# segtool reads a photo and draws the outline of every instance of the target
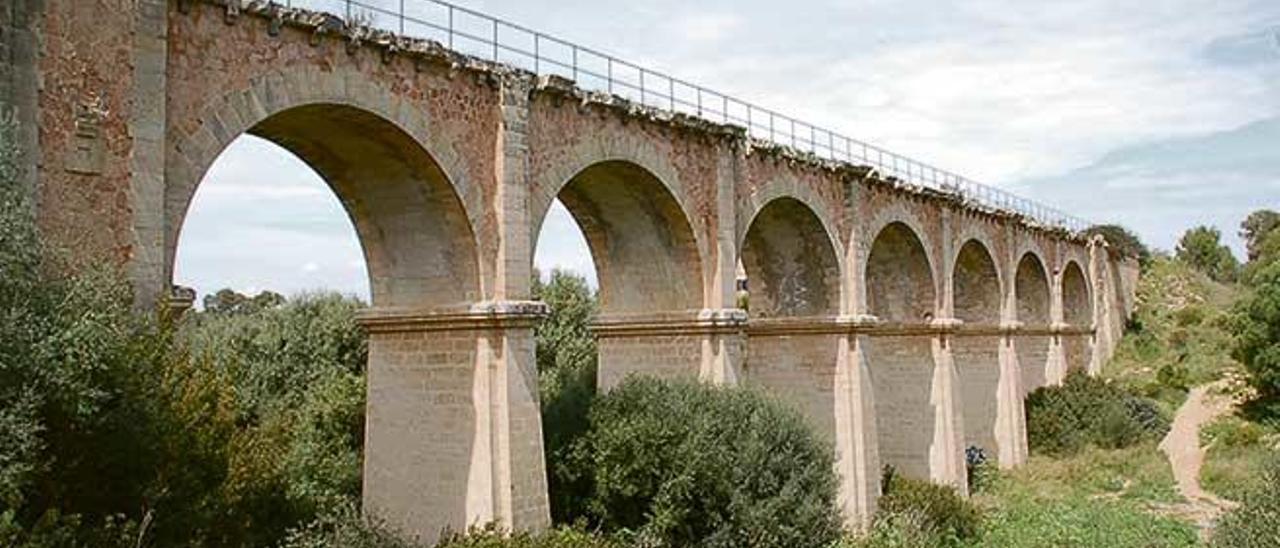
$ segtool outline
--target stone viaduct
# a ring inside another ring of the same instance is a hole
[[[363,319],[370,336],[364,508],[429,541],[443,528],[494,521],[516,528],[543,528],[549,520],[532,328],[545,309],[529,299],[532,258],[544,214],[558,197],[585,233],[600,279],[600,386],[606,389],[630,373],[695,377],[712,383],[761,385],[804,411],[835,450],[842,506],[851,525],[862,524],[875,508],[881,465],[890,463],[905,473],[965,488],[964,449],[981,446],[1007,467],[1026,461],[1022,396],[1076,368],[1095,372],[1110,354],[1132,302],[1137,265],[1108,251],[1104,242],[884,176],[871,168],[826,161],[751,139],[739,128],[666,113],[579,89],[570,81],[543,77],[453,53],[435,44],[356,40],[336,19],[254,3],[189,0],[12,0],[3,10],[3,101],[15,106],[42,229],[85,261],[117,263],[131,279],[143,306],[168,298],[178,237],[195,188],[221,150],[242,133],[264,137],[294,152],[325,178],[348,212],[367,258],[373,305]],[[736,307],[739,264],[748,277],[749,312]]]

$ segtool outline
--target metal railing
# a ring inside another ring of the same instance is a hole
[[[556,75],[572,80],[581,88],[613,94],[644,105],[745,128],[749,136],[812,154],[824,159],[874,167],[884,176],[891,176],[908,183],[951,193],[983,206],[1022,214],[1040,223],[1080,232],[1090,223],[1059,210],[870,144],[756,105],[574,43],[441,0],[283,0],[285,6],[325,12],[403,36],[433,40],[463,54],[514,66],[542,75]]]

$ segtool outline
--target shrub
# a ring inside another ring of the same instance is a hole
[[[592,404],[589,432],[575,444],[573,467],[589,482],[588,520],[608,533],[627,531],[631,542],[657,546],[827,546],[838,538],[841,522],[835,504],[836,485],[831,447],[819,441],[800,415],[754,390],[713,387],[687,381],[670,382],[633,376]]]
[[[995,479],[998,474],[998,469],[988,456],[985,450],[976,446],[968,446],[965,451],[967,478],[967,482],[970,493],[976,493],[985,490]]]
[[[328,509],[307,525],[290,531],[280,548],[329,548],[333,547],[354,548],[426,548],[425,546],[406,540],[380,522],[367,520],[362,517],[358,509],[352,504],[339,504]]]
[[[1167,363],[1158,367],[1156,378],[1158,383],[1165,387],[1184,392],[1190,388],[1192,382],[1190,376],[1190,371],[1186,366],[1179,363]]]
[[[1236,337],[1232,355],[1244,365],[1249,383],[1256,392],[1256,400],[1252,405],[1263,413],[1280,416],[1280,260],[1261,270],[1255,278],[1256,288],[1252,293],[1240,299],[1235,306],[1232,323]]]
[[[586,497],[589,486],[583,483],[577,471],[570,469],[571,459],[569,454],[575,442],[587,429],[589,408],[596,394],[597,352],[596,341],[589,329],[589,323],[597,308],[596,299],[583,277],[555,269],[545,284],[536,273],[532,284],[534,297],[545,302],[550,307],[550,314],[535,327],[536,354],[539,376],[539,388],[550,505],[553,521],[566,524],[586,512],[581,503]]]
[[[621,547],[621,545],[602,536],[593,534],[580,529],[570,528],[558,528],[535,534],[519,532],[510,535],[496,528],[491,526],[483,528],[475,528],[464,535],[456,535],[445,538],[435,548],[602,548]]]
[[[1240,506],[1222,517],[1212,539],[1213,546],[1225,548],[1256,548],[1280,546],[1280,456],[1273,456],[1266,468],[1255,489],[1248,493]]]
[[[917,528],[928,538],[936,539],[941,544],[949,544],[976,538],[981,524],[981,515],[976,506],[958,493],[952,487],[935,484],[931,482],[905,477],[895,473],[892,468],[886,468],[882,483],[882,494],[878,502],[877,522],[889,521],[899,526],[906,525]]]
[[[1034,450],[1050,454],[1072,454],[1089,445],[1094,445],[1105,448],[1122,448],[1147,439],[1159,438],[1167,432],[1170,423],[1152,401],[1128,393],[1116,385],[1074,370],[1060,386],[1051,386],[1039,388],[1028,396],[1025,406],[1029,446]]]

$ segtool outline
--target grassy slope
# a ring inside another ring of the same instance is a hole
[[[1069,458],[1033,456],[1027,465],[1001,475],[990,488],[974,497],[986,516],[983,534],[974,546],[1044,547],[1077,546],[1083,547],[1191,546],[1196,544],[1196,533],[1190,525],[1180,520],[1155,514],[1149,508],[1155,504],[1176,502],[1179,498],[1174,490],[1172,475],[1164,458],[1151,443],[1120,450],[1090,449]]]
[[[990,488],[973,499],[985,509],[986,521],[983,536],[973,545],[1024,547],[1086,546],[1193,546],[1198,543],[1195,528],[1182,520],[1160,514],[1154,507],[1180,501],[1166,457],[1151,442],[1122,450],[1090,449],[1066,459],[1035,455],[1026,466],[1002,474]],[[1238,365],[1228,355],[1230,336],[1224,323],[1225,312],[1234,298],[1234,289],[1217,283],[1180,263],[1157,257],[1139,283],[1135,321],[1102,374],[1133,391],[1156,399],[1170,415],[1183,402],[1189,387],[1215,380]]]
[[[1157,257],[1143,274],[1137,289],[1137,307],[1129,331],[1121,341],[1113,358],[1104,368],[1103,374],[1135,392],[1159,400],[1170,413],[1182,403],[1190,387],[1214,381],[1228,371],[1240,369],[1238,365],[1229,355],[1231,337],[1226,325],[1227,311],[1236,294],[1236,289],[1212,281],[1178,261]]]

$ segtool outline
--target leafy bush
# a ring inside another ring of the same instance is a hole
[[[340,504],[328,509],[307,525],[290,531],[281,548],[425,548],[425,546],[404,539],[381,523],[368,521],[361,516],[359,510],[352,504]]]
[[[1105,448],[1126,447],[1146,439],[1160,438],[1168,431],[1169,423],[1152,401],[1130,394],[1114,384],[1078,371],[1069,374],[1062,385],[1039,388],[1028,396],[1025,406],[1029,446],[1034,450],[1050,454],[1072,454],[1091,444]]]
[[[1237,338],[1231,354],[1244,365],[1249,383],[1256,392],[1255,408],[1266,414],[1280,417],[1280,260],[1261,270],[1255,278],[1256,287],[1252,293],[1241,298],[1235,307],[1232,325]]]
[[[575,445],[573,469],[579,470],[591,487],[586,502],[589,521],[608,533],[627,532],[630,541],[649,546],[827,546],[840,534],[840,520],[835,503],[836,486],[831,448],[819,441],[799,414],[753,390],[712,387],[688,381],[669,382],[633,376],[592,404],[589,432]]]
[[[904,477],[887,467],[882,482],[882,494],[878,501],[877,522],[889,521],[900,527],[906,525],[916,528],[927,538],[936,539],[937,544],[952,544],[976,538],[979,532],[982,520],[981,514],[975,505],[955,491],[952,487],[940,485],[927,481]]]
[[[550,307],[550,315],[535,327],[536,351],[544,445],[548,470],[548,488],[553,520],[558,523],[568,523],[585,512],[581,501],[585,499],[589,486],[581,482],[581,475],[571,468],[570,452],[575,441],[586,432],[588,425],[588,411],[596,394],[597,350],[595,338],[589,330],[589,324],[597,309],[596,299],[583,277],[555,269],[545,284],[535,272],[533,287],[534,298],[544,301]]]
[[[509,534],[492,527],[474,529],[466,534],[453,536],[443,540],[435,548],[604,548],[619,547],[623,546],[605,537],[574,528],[558,528],[536,534],[528,533],[519,533]]]
[[[1212,540],[1213,546],[1225,548],[1256,548],[1280,546],[1280,456],[1273,456],[1255,489],[1248,493],[1241,505],[1221,518]]]
[[[264,509],[282,520],[273,524],[257,519],[258,527],[270,527],[279,531],[315,516],[321,509],[356,500],[360,493],[365,395],[364,371],[367,360],[366,338],[354,319],[362,305],[357,299],[334,294],[303,294],[287,301],[266,292],[253,299],[227,298],[228,290],[218,292],[223,299],[259,305],[215,308],[188,317],[182,336],[193,355],[225,372],[235,391],[236,422],[242,426],[234,450],[235,472],[227,480],[237,496],[252,497],[254,489],[271,500]],[[260,487],[275,484],[263,494]]]
[[[988,456],[985,450],[976,446],[968,446],[965,452],[967,482],[970,493],[980,492],[988,487],[998,474],[998,469],[995,464]]]

